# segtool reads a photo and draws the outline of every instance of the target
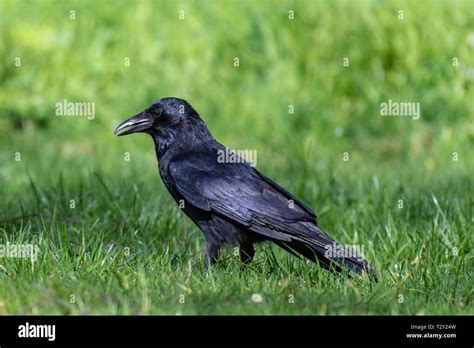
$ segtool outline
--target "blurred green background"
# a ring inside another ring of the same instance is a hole
[[[25,167],[52,166],[42,155],[54,152],[56,160],[52,171],[84,171],[98,166],[103,170],[123,169],[122,153],[128,149],[140,163],[143,157],[151,164],[155,164],[149,138],[115,139],[111,132],[118,122],[142,109],[161,97],[174,96],[186,99],[199,111],[216,137],[231,148],[257,149],[262,167],[287,166],[287,160],[295,170],[302,165],[298,153],[305,153],[307,166],[328,162],[340,163],[344,151],[350,152],[353,170],[400,166],[413,162],[427,173],[445,171],[453,167],[452,152],[459,152],[457,167],[466,166],[472,157],[474,138],[474,7],[471,1],[386,2],[370,1],[260,1],[256,4],[250,1],[136,1],[63,2],[53,1],[11,1],[1,0],[1,56],[0,133],[2,149],[1,159],[4,178],[19,180],[26,175]],[[422,115],[420,120],[380,117],[380,103],[388,100],[420,102]],[[95,102],[96,119],[55,117],[55,103],[64,101]],[[23,163],[12,163],[16,151],[23,152]],[[349,67],[343,67],[343,57],[349,57]],[[21,67],[14,66],[16,57],[21,58]],[[234,57],[239,57],[240,67],[234,67]],[[459,67],[453,67],[453,57],[458,57]],[[288,105],[294,105],[294,114],[288,114]],[[126,58],[130,58],[130,67],[123,66]],[[290,10],[294,11],[294,20],[288,19]],[[184,20],[179,20],[180,10],[184,10]],[[404,19],[398,19],[400,9],[404,12]],[[71,11],[75,11],[75,19],[70,19]]]
[[[398,198],[406,198],[409,211],[394,218],[427,228],[434,217],[433,195],[451,207],[456,201],[463,213],[455,225],[464,232],[449,228],[459,249],[468,255],[472,241],[472,166],[474,159],[474,6],[471,0],[441,1],[246,1],[16,1],[0,0],[0,187],[3,239],[27,227],[31,238],[39,238],[36,231],[43,231],[42,240],[59,229],[66,240],[79,240],[98,227],[105,235],[104,240],[119,240],[125,232],[138,226],[145,231],[137,246],[151,242],[151,248],[174,243],[181,216],[159,180],[152,140],[143,134],[119,139],[111,133],[117,124],[162,97],[174,96],[188,100],[203,117],[214,136],[231,149],[256,149],[259,169],[310,204],[322,219],[324,226],[346,242],[357,241],[368,244],[367,254],[388,268],[391,261],[412,260],[422,242],[410,251],[388,251],[384,259],[369,242],[371,228],[380,229],[394,211]],[[380,116],[380,104],[389,100],[421,103],[421,118]],[[55,104],[63,101],[95,103],[95,118],[55,116]],[[21,302],[8,312],[30,311],[34,304],[23,308]],[[168,232],[157,237],[150,220]],[[75,212],[68,208],[71,197],[78,200]],[[193,239],[202,243],[200,233],[193,230]],[[44,279],[37,284],[40,290],[50,284]],[[55,226],[57,216],[62,218],[65,225]],[[344,228],[345,215],[353,215]],[[140,203],[122,198],[128,194]],[[343,161],[344,152],[349,153],[349,161]],[[130,161],[124,161],[125,152],[130,154]],[[347,56],[350,66],[342,65]],[[237,56],[240,66],[233,66]]]

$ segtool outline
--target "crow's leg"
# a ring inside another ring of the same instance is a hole
[[[255,252],[254,247],[252,243],[248,243],[240,245],[240,256],[241,262],[245,264],[249,264],[252,261],[255,254]]]
[[[206,242],[205,263],[205,268],[206,272],[207,272],[209,265],[215,264],[217,261],[219,256],[220,246],[220,245],[208,241]]]

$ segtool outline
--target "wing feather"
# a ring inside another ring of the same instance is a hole
[[[217,156],[207,153],[193,153],[185,156],[181,156],[170,163],[170,172],[177,189],[186,201],[194,206],[207,211],[213,211],[247,227],[252,231],[280,241],[301,240],[312,237],[312,230],[304,226],[301,222],[315,223],[315,214],[303,203],[287,191],[263,176],[251,167],[241,163],[217,163]]]

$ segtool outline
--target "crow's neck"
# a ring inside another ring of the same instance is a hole
[[[155,145],[155,149],[158,160],[160,160],[163,156],[170,148],[177,139],[178,134],[176,130],[163,130],[159,129],[151,133]]]
[[[212,147],[215,141],[204,122],[200,121],[199,123],[189,123],[183,126],[179,131],[176,129],[159,129],[154,131],[151,135],[154,141],[156,154],[159,162],[166,157],[169,161],[175,156],[187,152]]]

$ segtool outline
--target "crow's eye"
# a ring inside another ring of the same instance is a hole
[[[163,110],[147,110],[147,112],[151,114],[155,117],[157,118],[161,116],[163,112]]]

